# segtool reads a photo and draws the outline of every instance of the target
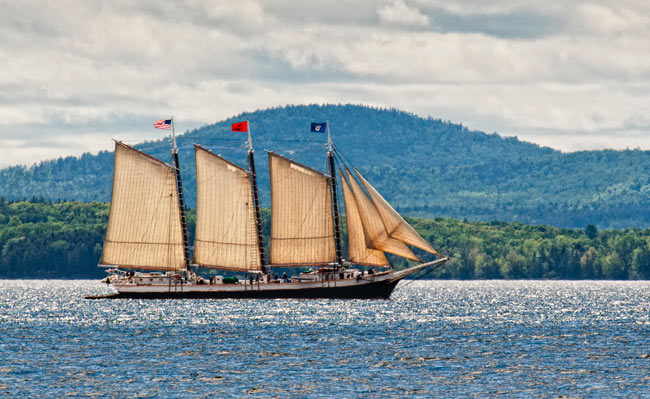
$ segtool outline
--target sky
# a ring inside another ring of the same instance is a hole
[[[0,166],[35,163],[42,160],[112,148],[111,138],[132,142],[162,138],[166,132],[153,130],[153,121],[174,115],[177,133],[222,120],[239,113],[289,104],[351,103],[393,108],[465,125],[472,129],[509,136],[565,151],[611,148],[650,148],[650,3],[646,0],[573,1],[569,0],[353,0],[340,0],[134,1],[0,0]]]

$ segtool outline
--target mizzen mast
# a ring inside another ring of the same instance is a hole
[[[331,192],[333,208],[334,231],[336,258],[337,263],[341,268],[343,265],[341,239],[339,221],[339,210],[337,198],[336,172],[334,162],[334,156],[332,147],[332,143],[329,125],[329,119],[326,123],[328,138],[328,154],[327,154],[330,172],[331,182]]]

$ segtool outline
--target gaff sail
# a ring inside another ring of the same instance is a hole
[[[326,264],[336,261],[331,197],[330,192],[330,177],[279,155],[269,152],[269,162],[271,186],[272,220],[270,246],[270,264],[275,265]]]
[[[180,213],[174,168],[134,148],[120,142],[115,142],[115,162],[111,203],[105,242],[100,265],[115,265],[120,267],[155,270],[179,270],[185,267]]]
[[[258,249],[256,223],[251,181],[249,172],[203,148],[195,144],[197,196],[197,209],[194,252],[194,263],[203,267],[245,271],[261,271],[260,253]]]

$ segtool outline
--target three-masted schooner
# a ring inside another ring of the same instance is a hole
[[[273,152],[268,152],[271,189],[271,230],[268,257],[264,249],[252,143],[247,122],[233,125],[233,130],[248,132],[248,171],[195,143],[197,197],[195,237],[191,260],[173,120],[166,120],[168,126],[171,122],[173,139],[172,166],[119,141],[115,141],[115,163],[110,214],[100,266],[109,267],[106,280],[117,292],[93,298],[388,298],[400,280],[420,270],[443,263],[449,259],[442,256],[408,224],[356,169],[345,166],[338,173],[344,201],[348,241],[348,257],[343,259],[339,221],[334,152],[327,124],[329,173],[320,172]],[[438,259],[397,271],[392,269],[384,253],[388,252],[421,263],[408,244],[435,255]],[[198,267],[235,271],[247,276],[241,280],[231,277],[214,276],[207,279],[197,274]],[[277,278],[271,268],[300,267],[310,269],[292,277]],[[367,271],[360,270],[353,265],[373,267]],[[375,267],[389,270],[374,271]]]

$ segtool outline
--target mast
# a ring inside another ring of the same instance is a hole
[[[329,120],[326,120],[328,139],[328,158],[331,180],[331,192],[333,208],[334,230],[335,241],[336,259],[340,267],[343,266],[339,220],[339,214],[337,196],[337,190],[334,160],[330,130],[329,125]]]
[[[251,177],[256,221],[257,236],[259,255],[260,256],[261,270],[263,274],[267,274],[266,265],[267,265],[265,256],[263,240],[263,236],[261,228],[261,220],[260,207],[257,187],[254,157],[254,151],[253,149],[250,128],[250,124],[247,120],[248,142],[248,158]]]
[[[178,200],[180,212],[180,219],[182,231],[183,245],[185,265],[186,270],[190,271],[189,242],[184,202],[181,179],[177,143],[176,144],[175,130],[173,116],[171,118],[171,123],[173,142],[173,148],[172,152],[176,177],[176,185],[178,196]]]

